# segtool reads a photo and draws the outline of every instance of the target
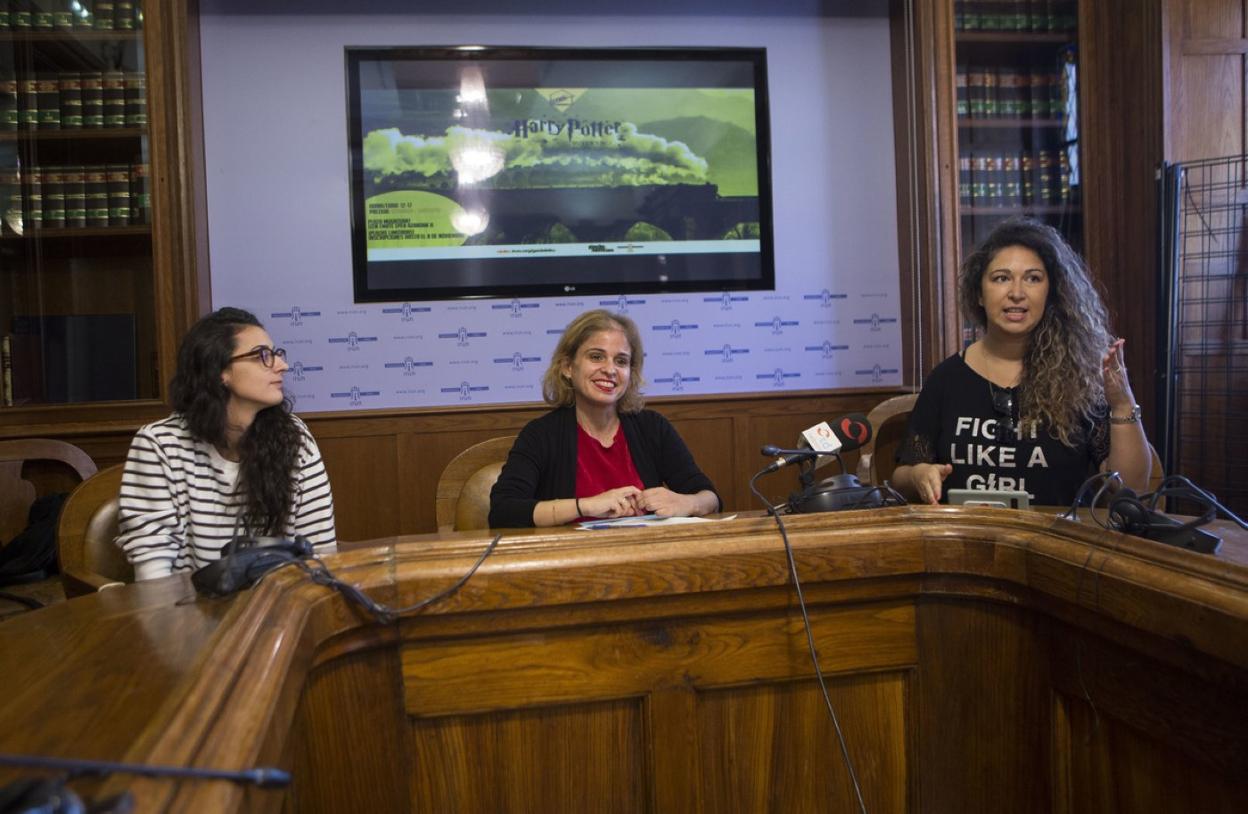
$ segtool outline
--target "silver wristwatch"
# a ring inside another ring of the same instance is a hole
[[[1111,413],[1109,416],[1109,422],[1112,424],[1131,424],[1140,423],[1142,412],[1140,405],[1136,404],[1132,408],[1129,415],[1121,417],[1115,416]]]

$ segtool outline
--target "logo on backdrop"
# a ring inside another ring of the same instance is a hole
[[[870,324],[870,331],[879,331],[881,325],[895,323],[899,320],[895,317],[882,317],[877,313],[872,313],[869,318],[857,318],[853,320],[854,325]]]
[[[720,302],[720,311],[728,311],[732,310],[734,302],[749,302],[749,297],[745,295],[732,295],[724,291],[721,295],[704,297],[702,301],[707,303]]]
[[[864,369],[855,369],[853,374],[863,376],[870,376],[873,383],[881,383],[884,375],[893,375],[899,373],[899,369],[895,368],[883,368],[880,364],[875,364],[872,368]]]
[[[405,376],[410,376],[415,375],[417,368],[432,367],[433,361],[419,361],[415,360],[410,356],[406,356],[402,361],[396,362],[385,362],[384,367],[388,369],[402,369]]]
[[[495,304],[491,305],[491,310],[509,310],[511,318],[520,318],[523,314],[523,310],[540,308],[540,303],[523,303],[517,299],[513,299],[509,304]]]
[[[669,331],[669,339],[676,340],[681,339],[681,334],[682,330],[696,330],[699,326],[695,323],[682,324],[678,319],[673,319],[670,323],[665,325],[661,324],[652,326],[652,331]]]
[[[707,349],[703,352],[705,356],[713,356],[717,355],[721,357],[721,362],[728,363],[732,362],[735,355],[746,354],[750,352],[748,348],[734,348],[729,344],[724,344],[721,348]]]
[[[796,372],[787,372],[780,368],[776,368],[770,373],[762,373],[756,374],[756,379],[761,380],[771,380],[774,387],[784,387],[787,379],[797,379],[801,377],[801,374]]]
[[[847,299],[847,293],[832,293],[826,288],[817,293],[803,295],[803,300],[819,300],[821,308],[830,308],[833,300],[842,300]]]
[[[288,373],[292,380],[297,381],[304,381],[308,373],[319,372],[323,371],[324,367],[320,365],[312,365],[306,364],[297,359],[290,367]]]
[[[784,320],[779,316],[775,316],[769,321],[758,321],[754,323],[755,327],[761,327],[770,328],[772,335],[782,335],[784,327],[795,327],[799,325],[799,321],[795,320]]]
[[[643,298],[629,299],[627,295],[621,294],[616,299],[599,301],[599,306],[613,306],[618,313],[627,314],[630,306],[644,305],[647,301]]]
[[[410,302],[404,302],[400,307],[394,307],[382,308],[381,313],[386,315],[399,314],[402,322],[410,322],[414,320],[414,314],[419,313],[430,313],[433,309],[428,306],[412,306]]]
[[[501,364],[510,365],[513,371],[524,371],[526,363],[536,363],[541,361],[541,356],[523,356],[518,350],[509,357],[497,357],[493,359],[493,364]]]
[[[805,350],[809,352],[821,352],[824,359],[831,359],[836,351],[841,351],[848,350],[849,345],[835,345],[826,339],[821,345],[809,345],[805,346]]]
[[[341,392],[330,392],[331,398],[340,399],[348,399],[350,406],[356,407],[362,405],[365,398],[380,396],[380,391],[374,390],[363,390],[357,386],[352,386],[349,391]]]
[[[349,351],[358,351],[360,343],[373,342],[377,342],[379,337],[373,336],[359,336],[356,331],[352,331],[343,337],[329,337],[327,341],[331,344],[346,344]]]
[[[289,311],[270,313],[270,318],[275,319],[290,319],[290,326],[302,326],[304,318],[320,317],[322,312],[305,310],[296,305],[291,307]]]
[[[439,388],[443,394],[458,393],[460,402],[472,401],[472,394],[480,392],[488,392],[490,387],[482,385],[472,385],[467,381],[463,381],[457,386]]]
[[[441,339],[453,339],[457,340],[456,344],[460,347],[468,347],[470,338],[483,338],[487,336],[486,331],[470,331],[462,326],[455,332],[447,333],[440,333],[436,336]]]
[[[653,382],[657,384],[669,384],[673,392],[679,392],[683,390],[685,383],[702,381],[699,376],[683,376],[679,371],[675,371],[670,377],[661,377],[653,379]]]

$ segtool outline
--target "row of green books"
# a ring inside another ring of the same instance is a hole
[[[1031,32],[1064,32],[1076,30],[1078,19],[1078,0],[954,0],[954,27],[958,31]]]
[[[964,153],[959,156],[959,197],[961,206],[998,207],[1065,204],[1071,200],[1071,176],[1070,163],[1065,150],[1042,150],[1034,152],[1014,153]]]
[[[0,170],[0,211],[4,211],[3,224],[11,232],[25,235],[30,230],[82,227],[110,227],[149,223],[151,206],[149,182],[149,164],[142,162],[127,164],[47,166],[22,169],[12,167]]]
[[[0,130],[146,127],[148,122],[146,76],[141,72],[105,71],[45,74],[19,79],[11,75],[0,76]]]
[[[117,30],[136,30],[142,28],[144,15],[141,0],[0,0],[0,30],[28,31]]]
[[[957,68],[955,75],[955,95],[956,113],[959,118],[1060,118],[1064,113],[1070,95],[1061,73],[1050,71],[1025,70],[1011,67],[992,67],[966,66]]]

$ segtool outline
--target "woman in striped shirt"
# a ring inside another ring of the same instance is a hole
[[[285,351],[277,347],[254,315],[240,309],[223,307],[197,322],[182,341],[171,389],[174,414],[139,429],[128,452],[120,495],[118,544],[133,564],[138,581],[196,569],[221,556],[221,549],[233,538],[244,535],[307,537],[321,554],[334,551],[336,543],[331,489],[319,451],[305,424],[291,412],[291,401],[284,391]]]

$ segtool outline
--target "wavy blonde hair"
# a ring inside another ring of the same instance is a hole
[[[562,373],[563,365],[572,363],[584,343],[595,333],[613,330],[623,331],[631,349],[629,385],[617,404],[617,410],[622,413],[638,412],[644,405],[644,398],[640,391],[645,383],[642,374],[644,355],[640,334],[636,325],[631,319],[621,314],[608,312],[604,309],[595,309],[581,314],[568,324],[559,340],[543,378],[543,397],[547,404],[555,407],[570,406],[575,403],[575,391],[570,382]]]
[[[983,276],[989,269],[993,258],[1003,249],[1016,246],[1033,250],[1042,260],[1050,283],[1042,319],[1031,333],[1025,354],[1020,389],[1020,418],[1025,423],[1037,421],[1068,447],[1084,439],[1088,428],[1104,413],[1105,397],[1101,362],[1112,340],[1107,309],[1084,261],[1054,228],[1029,218],[1012,218],[998,225],[964,262],[959,274],[959,295],[963,314],[983,331],[987,326],[987,315],[980,301]]]

